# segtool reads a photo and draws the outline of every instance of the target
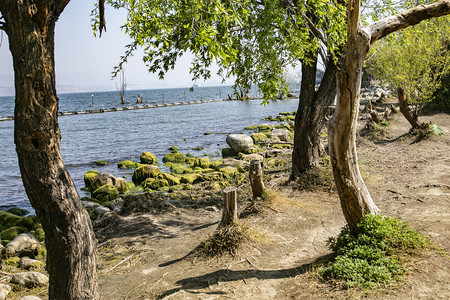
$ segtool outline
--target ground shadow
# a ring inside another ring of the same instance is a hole
[[[319,262],[329,258],[331,254],[327,254],[318,258],[311,262],[293,268],[272,270],[258,270],[252,269],[235,271],[227,269],[223,269],[219,270],[199,276],[190,277],[177,281],[176,284],[181,286],[166,291],[157,297],[157,299],[162,299],[181,290],[189,291],[189,293],[199,293],[195,290],[203,289],[220,282],[229,282],[255,278],[259,280],[276,279],[283,279],[300,275],[309,271],[313,266]],[[172,264],[182,260],[191,254],[185,255],[185,257],[162,264],[160,266]],[[220,291],[214,294],[224,294],[224,292]]]

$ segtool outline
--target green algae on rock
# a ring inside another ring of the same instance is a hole
[[[118,189],[114,186],[109,184],[106,184],[96,189],[93,193],[93,197],[102,203],[114,200],[118,197],[119,193]]]
[[[139,163],[138,162],[134,162],[130,160],[126,160],[118,163],[118,168],[121,169],[130,169],[135,168],[137,167]]]
[[[166,154],[163,159],[164,164],[165,163],[167,162],[178,163],[182,163],[186,161],[186,156],[182,153],[174,150],[170,153]]]
[[[156,166],[152,165],[141,165],[135,169],[132,177],[132,181],[137,185],[141,184],[142,182],[148,178],[154,178],[161,174],[161,170]]]
[[[84,177],[85,186],[86,188],[90,188],[92,184],[97,178],[97,177],[100,173],[100,172],[95,170],[91,170],[87,172]]]
[[[153,153],[147,152],[143,152],[140,156],[140,162],[143,164],[148,164],[152,165],[157,164],[157,158]]]

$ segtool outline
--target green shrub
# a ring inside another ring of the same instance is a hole
[[[380,284],[385,284],[397,279],[404,272],[404,268],[398,258],[400,253],[404,252],[409,249],[427,248],[425,238],[412,229],[405,223],[397,219],[388,217],[384,218],[380,215],[374,215],[368,214],[363,217],[355,230],[351,231],[348,227],[344,227],[338,237],[329,239],[328,244],[335,255],[334,259],[326,266],[320,269],[319,271],[325,279],[332,279],[344,282],[346,286],[351,287],[357,286],[367,288],[375,287]]]

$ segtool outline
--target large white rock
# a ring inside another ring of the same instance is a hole
[[[227,136],[226,141],[229,146],[233,150],[237,153],[241,152],[245,153],[249,150],[254,147],[253,139],[249,136],[244,134],[231,134]]]
[[[0,284],[0,300],[2,300],[6,299],[8,295],[11,290],[11,287],[8,285],[4,284]]]
[[[287,141],[289,138],[289,131],[285,129],[274,129],[270,134],[270,138],[277,139],[278,139],[281,141]]]
[[[20,263],[22,267],[23,268],[27,270],[33,269],[36,268],[42,268],[45,266],[44,262],[43,262],[39,260],[33,259],[26,257],[22,257]]]
[[[47,284],[49,280],[47,276],[38,272],[21,272],[23,273],[19,273],[13,274],[10,282],[16,284],[21,285],[26,287],[30,287],[41,286]]]
[[[4,253],[7,256],[19,256],[28,255],[35,252],[40,246],[39,241],[35,237],[28,233],[22,233],[15,238],[5,246]]]

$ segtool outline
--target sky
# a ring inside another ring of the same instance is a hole
[[[77,92],[105,91],[116,90],[116,83],[119,84],[119,78],[111,79],[111,73],[113,69],[119,62],[120,56],[124,54],[126,45],[131,41],[120,28],[127,18],[125,13],[106,6],[105,14],[106,18],[107,32],[102,34],[102,38],[94,37],[91,27],[91,18],[90,13],[94,6],[94,1],[78,1],[72,0],[67,6],[56,24],[55,35],[55,60],[57,89],[58,93]],[[174,70],[167,73],[164,80],[159,80],[157,75],[149,73],[142,59],[142,52],[137,52],[124,67],[127,84],[127,89],[147,89],[181,87],[189,87],[193,85],[189,71],[191,57],[187,54],[179,60]],[[7,35],[0,30],[0,96],[9,96],[14,95],[14,76],[12,59],[9,48]],[[214,76],[206,82],[200,81],[196,83],[202,86],[213,86],[221,84],[221,77]],[[231,85],[233,82],[229,80],[225,83]]]

